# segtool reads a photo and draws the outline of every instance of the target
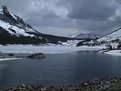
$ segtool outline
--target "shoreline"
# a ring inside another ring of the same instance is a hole
[[[101,49],[103,50],[99,50],[98,52],[106,54],[106,55],[117,56],[121,57],[121,49],[111,49],[113,50]]]
[[[27,45],[9,45],[5,46],[0,46],[0,52],[3,53],[41,53],[39,52],[46,54],[57,54],[66,53],[70,53],[80,51],[96,51],[100,50],[104,48],[104,46],[94,46],[90,47],[86,46],[82,46],[78,47],[74,46],[69,46],[55,45],[45,46],[41,46]]]
[[[117,91],[121,90],[121,78],[115,77],[111,78],[103,78],[87,81],[81,82],[81,83],[77,85],[61,86],[50,86],[52,85],[48,86],[44,86],[40,85],[41,86],[26,85],[23,84],[14,88],[11,88],[7,90],[0,90],[3,91],[110,91],[114,90],[112,91]]]
[[[71,53],[81,51],[88,51],[99,52],[103,53],[107,55],[117,56],[121,56],[121,50],[115,49],[117,50],[108,50],[107,51],[106,46],[102,45],[103,46],[81,46],[77,47],[75,46],[71,46],[55,45],[49,45],[41,46],[43,45],[38,46],[32,45],[8,45],[4,46],[0,45],[0,53],[6,53],[21,54],[32,54],[37,53],[52,54],[58,54],[67,53]]]

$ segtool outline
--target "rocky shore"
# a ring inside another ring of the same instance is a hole
[[[40,59],[40,60],[45,58],[46,57],[45,54],[41,53],[27,54],[23,54],[9,53],[0,53],[0,58],[1,60],[10,59],[10,60],[13,59]]]
[[[121,78],[117,78],[116,77],[112,78],[105,78],[92,80],[88,81],[82,82],[81,83],[77,85],[63,86],[35,86],[29,85],[27,86],[23,84],[20,86],[6,90],[4,91],[121,91]]]

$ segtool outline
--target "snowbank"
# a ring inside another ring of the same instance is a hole
[[[121,56],[121,50],[111,50],[107,52],[103,52],[106,54],[110,55]]]
[[[69,46],[56,45],[46,46],[48,45],[40,46],[26,45],[9,45],[5,46],[0,46],[0,52],[3,53],[40,53],[41,52],[45,54],[52,54],[63,53],[67,53],[79,51],[87,51],[92,50],[90,51],[95,51],[99,50],[103,48],[103,46],[97,46],[91,47],[83,46],[79,47]]]
[[[20,59],[22,58],[0,58],[0,61],[12,60]]]

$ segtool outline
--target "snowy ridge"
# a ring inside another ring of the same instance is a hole
[[[121,28],[118,29],[111,33],[106,35],[106,36],[103,37],[98,39],[99,42],[102,41],[108,42],[113,41],[118,39],[121,40]]]
[[[91,33],[80,33],[79,35],[75,36],[75,38],[88,39],[95,39],[100,37],[100,35],[99,34]]]
[[[23,19],[22,19],[19,17],[15,15],[8,11],[7,7],[3,6],[0,8],[0,27],[4,29],[10,33],[10,34],[18,36],[20,35],[23,36],[28,36],[32,37],[35,35],[29,34],[29,32],[36,33],[36,31],[32,29],[32,27],[24,22]]]

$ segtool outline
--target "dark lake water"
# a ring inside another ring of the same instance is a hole
[[[121,77],[121,57],[115,56],[111,56],[100,53],[92,52],[77,52],[75,53],[56,54],[46,55],[46,58],[40,61],[40,60],[21,59],[17,60],[5,61],[0,62],[0,89],[5,89],[20,85],[21,84],[28,84],[41,85],[39,84],[48,85],[60,85],[77,84],[81,82],[82,81],[94,79],[99,78],[105,77],[103,78],[110,77]]]

